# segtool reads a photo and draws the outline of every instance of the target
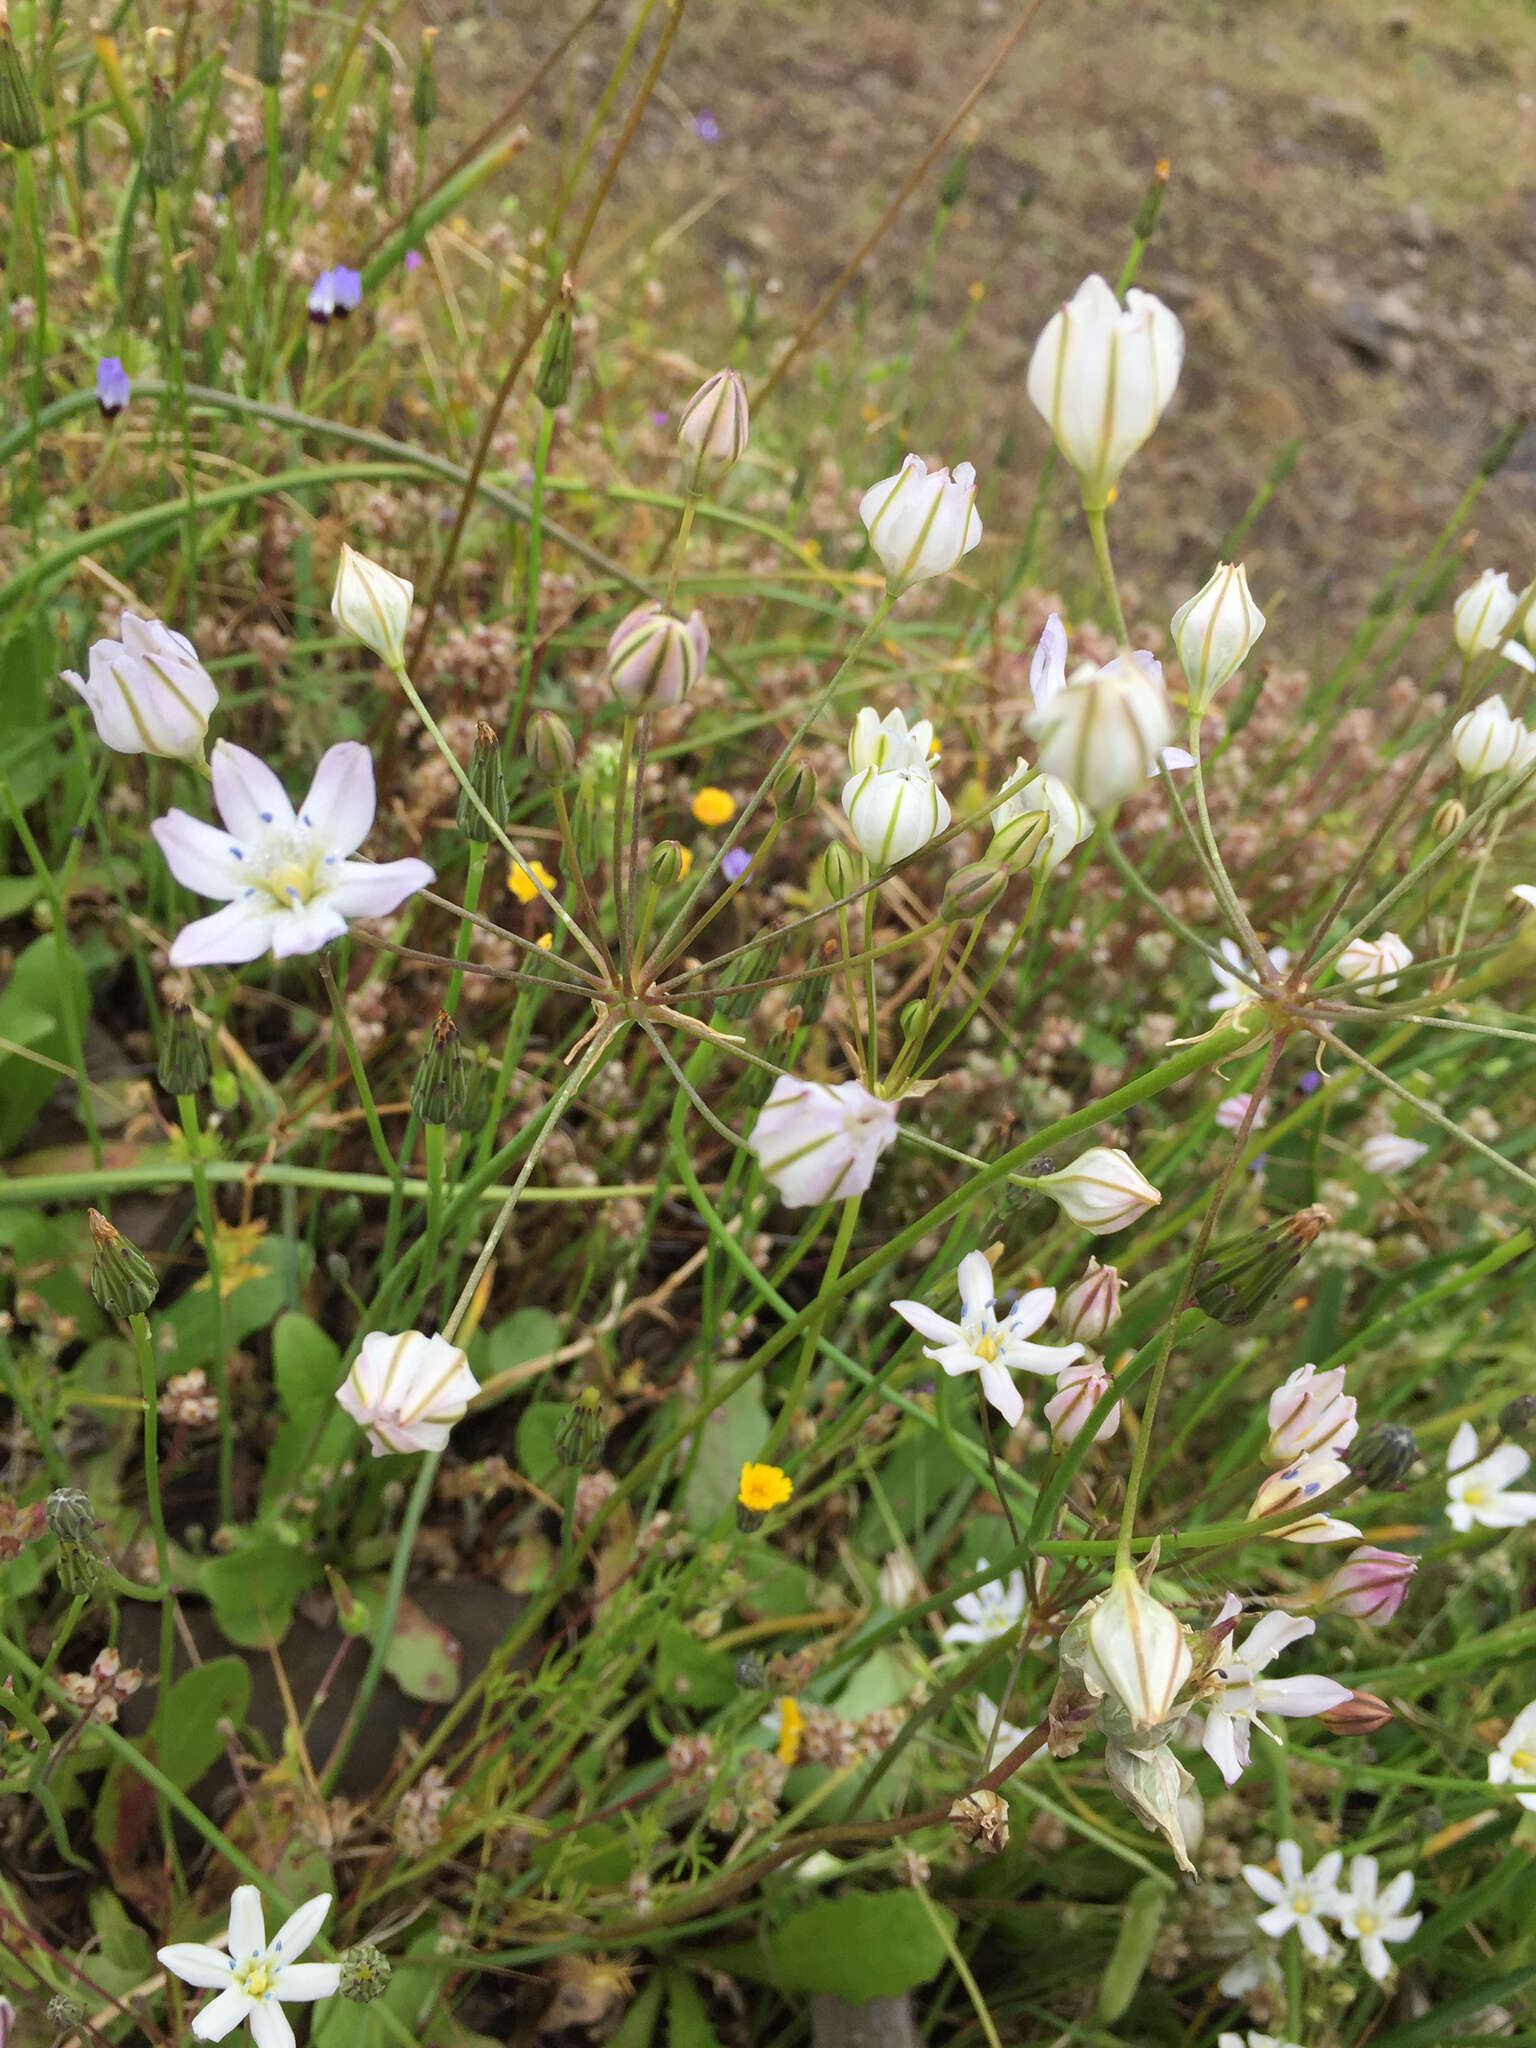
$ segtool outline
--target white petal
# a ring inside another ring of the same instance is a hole
[[[334,1964],[309,1963],[293,1965],[279,1971],[273,1981],[272,1996],[282,2002],[310,2002],[333,1995],[338,1991],[340,1973],[339,1966]]]
[[[1005,1370],[995,1361],[983,1363],[980,1368],[980,1380],[983,1391],[991,1405],[1002,1415],[1010,1428],[1017,1427],[1023,1416],[1023,1402],[1021,1394]]]
[[[258,1954],[265,1946],[264,1916],[259,1889],[254,1884],[236,1886],[231,1896],[228,1935],[230,1956],[237,1960]]]
[[[383,916],[391,912],[410,895],[432,883],[436,873],[428,863],[414,857],[378,864],[343,860],[329,872],[325,897],[343,918]]]
[[[1299,1843],[1293,1838],[1283,1838],[1276,1843],[1276,1860],[1279,1866],[1281,1875],[1288,1887],[1294,1889],[1301,1881],[1304,1874],[1304,1865]]]
[[[1254,1688],[1258,1709],[1288,1717],[1301,1717],[1323,1713],[1351,1697],[1350,1690],[1321,1674],[1301,1674],[1287,1679],[1258,1681]]]
[[[174,808],[163,817],[153,820],[150,829],[175,880],[199,894],[222,901],[236,898],[250,886],[248,867],[242,852],[229,833]]]
[[[1286,1899],[1286,1887],[1275,1874],[1255,1865],[1243,1865],[1242,1874],[1252,1890],[1262,1899],[1272,1904],[1280,1904]]]
[[[179,1943],[167,1945],[156,1952],[158,1961],[182,1981],[199,1988],[220,1989],[229,1987],[232,1966],[227,1955],[205,1944]]]
[[[1065,665],[1067,650],[1067,635],[1058,614],[1052,613],[1047,619],[1032,659],[1029,678],[1032,698],[1036,709],[1043,709],[1066,685]]]
[[[1297,1931],[1302,1944],[1309,1954],[1320,1961],[1326,1957],[1329,1946],[1329,1939],[1326,1931],[1315,1915],[1307,1915],[1298,1918],[1296,1922]]]
[[[1005,1329],[1009,1339],[1030,1337],[1041,1327],[1050,1315],[1055,1305],[1056,1289],[1049,1287],[1041,1287],[1026,1291],[1017,1298],[1006,1318]]]
[[[1291,1643],[1313,1634],[1316,1624],[1312,1619],[1271,1610],[1260,1619],[1246,1637],[1241,1653],[1242,1661],[1252,1670],[1262,1670],[1277,1654]]]
[[[963,1315],[968,1318],[981,1315],[991,1305],[994,1295],[993,1277],[990,1263],[984,1254],[974,1250],[963,1257],[958,1268],[958,1286]]]
[[[1414,1886],[1412,1871],[1403,1871],[1389,1881],[1380,1891],[1377,1901],[1377,1909],[1384,1917],[1397,1915],[1412,1897]]]
[[[1299,1923],[1288,1901],[1282,1901],[1256,1917],[1256,1924],[1265,1934],[1277,1939]]]
[[[1238,1781],[1246,1762],[1246,1744],[1240,1744],[1239,1736],[1246,1731],[1233,1716],[1214,1707],[1208,1711],[1201,1745],[1215,1764],[1229,1787]]]
[[[191,2023],[192,2031],[198,2038],[213,2041],[221,2040],[243,2021],[253,2006],[253,2001],[238,1987],[231,1985],[193,2016]]]
[[[317,830],[329,849],[342,855],[351,855],[367,836],[374,819],[376,799],[373,761],[367,748],[356,741],[334,744],[321,758],[299,813],[301,822]]]
[[[891,1304],[892,1309],[922,1336],[936,1343],[950,1344],[962,1341],[960,1327],[942,1317],[922,1303],[912,1300],[899,1300]]]
[[[241,964],[259,958],[269,950],[277,915],[252,896],[231,904],[209,916],[192,922],[183,929],[170,948],[169,961],[175,967],[222,964]]]
[[[271,1997],[256,2004],[250,2015],[250,2029],[256,2048],[295,2048],[295,2034],[291,2023],[281,2005]]]
[[[1524,1476],[1530,1465],[1529,1453],[1517,1445],[1505,1443],[1500,1445],[1482,1462],[1482,1471],[1485,1479],[1501,1492],[1508,1488],[1511,1482]]]
[[[299,1907],[281,1926],[270,1945],[270,1960],[277,1964],[286,1964],[296,1959],[310,1944],[327,1916],[332,1900],[332,1894],[322,1894],[312,1898]]]
[[[274,958],[286,958],[315,953],[333,940],[346,934],[346,920],[326,897],[319,897],[295,910],[276,912],[271,921],[271,950]]]
[[[1464,1421],[1459,1426],[1453,1437],[1447,1456],[1447,1471],[1454,1473],[1476,1460],[1478,1444],[1476,1431],[1471,1423]]]
[[[276,774],[254,754],[220,739],[211,751],[210,766],[214,799],[224,823],[236,840],[247,842],[259,839],[267,827],[291,827],[295,822],[293,809]]]

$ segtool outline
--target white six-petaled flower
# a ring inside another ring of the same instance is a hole
[[[1229,1010],[1254,999],[1254,988],[1238,974],[1212,960],[1211,970],[1218,984],[1217,991],[1208,998],[1208,1007],[1213,1011]],[[1219,949],[1230,968],[1252,976],[1252,965],[1234,940],[1224,936],[1219,941]],[[1276,976],[1283,974],[1289,964],[1290,954],[1285,947],[1267,948],[1267,956]]]
[[[120,620],[120,640],[101,639],[90,645],[87,677],[65,669],[61,675],[88,704],[100,740],[116,752],[188,759],[201,758],[209,718],[219,702],[218,687],[200,662],[189,639],[157,620],[145,620],[125,611]]]
[[[856,1079],[828,1085],[781,1074],[776,1081],[746,1143],[764,1175],[788,1207],[802,1207],[867,1191],[880,1156],[898,1137],[896,1105],[873,1094]]]
[[[1453,1437],[1447,1460],[1447,1517],[1455,1529],[1463,1534],[1476,1525],[1497,1529],[1520,1527],[1536,1522],[1536,1492],[1509,1490],[1530,1469],[1530,1456],[1521,1446],[1501,1442],[1487,1457],[1477,1460],[1477,1435],[1470,1422],[1462,1422]]]
[[[224,900],[226,907],[183,928],[169,951],[173,967],[244,963],[270,952],[276,959],[312,952],[345,933],[349,918],[384,916],[435,877],[428,863],[412,857],[378,865],[350,858],[372,827],[376,803],[373,764],[367,748],[356,742],[337,743],[322,756],[307,794],[296,812],[275,773],[252,753],[220,740],[213,748],[210,764],[214,802],[225,825],[223,830],[175,808],[150,826],[175,879],[200,894]]]
[[[1362,1965],[1377,1983],[1386,1980],[1393,1966],[1385,1944],[1405,1941],[1416,1931],[1423,1917],[1421,1911],[1406,1915],[1402,1911],[1412,1897],[1414,1886],[1412,1873],[1405,1870],[1378,1889],[1378,1865],[1375,1856],[1359,1855],[1351,1859],[1349,1887],[1338,1894],[1336,1913],[1342,1933],[1358,1942]]]
[[[1310,1873],[1305,1872],[1301,1848],[1293,1838],[1277,1841],[1275,1851],[1279,1875],[1252,1864],[1243,1865],[1243,1875],[1252,1890],[1268,1904],[1268,1910],[1257,1917],[1257,1926],[1276,1940],[1294,1927],[1307,1952],[1321,1961],[1327,1954],[1330,1940],[1323,1924],[1323,1916],[1333,1917],[1337,1906],[1337,1882],[1342,1865],[1342,1852],[1334,1850],[1324,1855]]]
[[[1391,1175],[1410,1168],[1426,1155],[1429,1148],[1423,1143],[1389,1132],[1377,1132],[1366,1138],[1361,1145],[1359,1154],[1362,1165],[1372,1174]]]
[[[1362,985],[1365,993],[1375,996],[1385,996],[1395,991],[1398,985],[1398,975],[1412,964],[1413,955],[1406,943],[1398,934],[1388,931],[1373,940],[1359,937],[1343,948],[1335,963],[1338,973],[1348,981]]]
[[[972,1592],[957,1595],[954,1602],[955,1611],[962,1618],[943,1630],[941,1640],[947,1644],[981,1646],[1011,1633],[1021,1625],[1027,1604],[1026,1584],[1022,1569],[1016,1569],[1006,1578],[989,1582]],[[979,1557],[976,1569],[985,1571],[989,1560]]]
[[[364,1337],[357,1358],[336,1396],[338,1403],[367,1433],[374,1456],[413,1451],[441,1451],[446,1445],[451,1426],[462,1419],[479,1386],[464,1352],[440,1335],[427,1336],[414,1330],[398,1335],[373,1331]]]
[[[1314,1633],[1314,1620],[1273,1611],[1264,1615],[1213,1674],[1218,1690],[1208,1699],[1202,1745],[1229,1786],[1235,1784],[1250,1760],[1251,1729],[1255,1726],[1277,1740],[1261,1718],[1265,1712],[1291,1718],[1319,1714],[1351,1697],[1349,1689],[1320,1674],[1300,1674],[1284,1679],[1268,1679],[1259,1675],[1287,1645]],[[1229,1620],[1238,1604],[1230,1594],[1217,1620]]]
[[[1518,1803],[1528,1811],[1536,1812],[1536,1700],[1520,1711],[1488,1760],[1488,1779],[1491,1784],[1532,1788],[1516,1792]]]
[[[893,598],[917,582],[950,572],[982,538],[982,524],[975,510],[975,470],[969,462],[931,472],[916,454],[907,455],[899,472],[871,486],[861,497],[858,514],[886,573],[888,589]]]
[[[311,1898],[287,1920],[269,1943],[266,1939],[260,1893],[253,1884],[235,1887],[230,1903],[227,1953],[202,1943],[174,1943],[157,1951],[158,1962],[184,1982],[220,1993],[192,2018],[192,2031],[200,2040],[219,2041],[248,2018],[256,2048],[294,2048],[296,2034],[281,2006],[285,2002],[311,2002],[336,1994],[340,1974],[338,1964],[296,1962],[315,1936],[329,1911],[331,1894]]]
[[[841,792],[842,806],[862,852],[874,868],[883,869],[911,855],[950,824],[950,807],[932,776],[931,763],[935,751],[931,721],[919,720],[908,730],[903,712],[894,708],[882,719],[867,705],[858,712],[849,740],[850,775]]]
[[[1102,511],[1125,464],[1152,434],[1177,385],[1184,353],[1184,334],[1176,314],[1156,296],[1134,288],[1126,292],[1124,307],[1103,276],[1090,275],[1048,321],[1034,346],[1026,377],[1027,392],[1077,476],[1086,508]]]
[[[1050,1316],[1057,1299],[1053,1288],[1035,1288],[1020,1295],[1001,1319],[994,1310],[994,1287],[991,1265],[983,1253],[971,1252],[961,1260],[958,1275],[962,1319],[957,1324],[915,1300],[896,1300],[891,1307],[922,1336],[930,1340],[923,1353],[951,1377],[977,1371],[985,1399],[1015,1428],[1023,1417],[1023,1399],[1010,1375],[1017,1370],[1053,1376],[1082,1355],[1083,1345],[1054,1346],[1028,1342]]]
[[[1248,1519],[1258,1519],[1303,1506],[1350,1478],[1349,1466],[1327,1449],[1305,1454],[1267,1477],[1262,1483],[1249,1510]],[[1362,1534],[1356,1526],[1325,1513],[1307,1514],[1305,1518],[1277,1529],[1274,1533],[1286,1540],[1305,1543],[1324,1543]]]

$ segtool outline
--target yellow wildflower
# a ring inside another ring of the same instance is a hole
[[[703,786],[695,793],[691,805],[692,814],[698,823],[707,827],[723,825],[734,816],[736,808],[735,800],[724,790],[715,786]]]
[[[684,846],[679,846],[680,864],[677,877],[679,881],[686,878],[691,869],[693,856],[691,850]]]
[[[544,932],[538,936],[536,943],[538,947],[547,950],[552,949],[553,935],[549,932]]]
[[[556,888],[556,879],[538,858],[526,864],[521,859],[514,859],[509,870],[508,880],[511,891],[518,902],[525,904],[532,902],[539,896],[539,885],[551,892]]]
[[[764,1514],[788,1501],[794,1490],[793,1483],[781,1469],[771,1465],[746,1462],[742,1468],[738,1496],[739,1504],[753,1514]]]
[[[794,1697],[784,1696],[778,1702],[779,1728],[776,1752],[778,1760],[790,1767],[796,1762],[803,1734],[804,1718]]]

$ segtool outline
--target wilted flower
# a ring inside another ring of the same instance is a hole
[[[403,664],[405,634],[409,624],[414,592],[413,584],[343,543],[330,608],[338,623],[381,657],[392,668]]]
[[[1051,1195],[1070,1219],[1095,1234],[1107,1234],[1122,1229],[1162,1201],[1161,1193],[1146,1180],[1124,1149],[1093,1146],[1066,1168],[1041,1176],[1035,1184]]]
[[[1149,655],[1137,652],[1121,654],[1082,680],[1064,683],[1043,698],[1039,687],[1035,692],[1036,708],[1024,724],[1038,744],[1038,768],[1065,783],[1093,813],[1105,812],[1139,787],[1160,765],[1187,764],[1189,757],[1180,750],[1169,750],[1173,718],[1157,664]]]
[[[988,853],[988,859],[1038,868],[1042,874],[1051,874],[1093,830],[1093,819],[1070,786],[1055,776],[1044,774],[1029,775],[1027,762],[1019,758],[1005,796],[990,814],[993,837]]]
[[[862,495],[858,513],[885,571],[889,593],[896,597],[914,584],[951,571],[982,537],[982,526],[975,509],[975,471],[969,462],[931,472],[916,454],[907,455],[898,474],[878,482]]]
[[[1376,940],[1357,938],[1342,949],[1335,963],[1338,972],[1350,982],[1368,984],[1364,992],[1374,996],[1386,996],[1397,988],[1397,975],[1412,964],[1413,953],[1400,936],[1392,932],[1384,932]]]
[[[876,1576],[876,1589],[880,1599],[885,1605],[895,1610],[903,1609],[920,1596],[923,1590],[922,1579],[911,1553],[905,1547],[894,1549],[887,1553]]]
[[[99,640],[90,647],[87,678],[67,669],[61,675],[87,703],[99,738],[113,751],[187,759],[200,758],[210,716],[219,702],[217,686],[199,661],[190,640],[156,620],[145,620],[125,611],[120,621],[121,640]]]
[[[1447,1517],[1455,1530],[1465,1533],[1476,1525],[1500,1530],[1536,1523],[1536,1493],[1508,1490],[1529,1471],[1531,1455],[1518,1445],[1502,1442],[1484,1459],[1477,1460],[1477,1435],[1471,1423],[1463,1421],[1452,1439],[1447,1460]]]
[[[1100,1358],[1089,1357],[1062,1370],[1057,1377],[1056,1392],[1045,1404],[1044,1413],[1051,1429],[1053,1450],[1060,1450],[1075,1440],[1087,1423],[1098,1401],[1111,1390],[1112,1382]],[[1117,1400],[1107,1411],[1094,1436],[1095,1443],[1105,1441],[1116,1432],[1120,1423],[1120,1404]]]
[[[479,1385],[463,1352],[442,1336],[409,1331],[398,1335],[375,1331],[364,1336],[358,1356],[335,1398],[366,1432],[375,1456],[420,1450],[438,1452],[446,1446],[451,1426],[461,1420]]]
[[[108,1645],[97,1654],[87,1673],[60,1673],[59,1684],[78,1708],[102,1723],[115,1724],[118,1718],[120,1704],[139,1690],[143,1682],[143,1672],[136,1667],[122,1668],[119,1650]]]
[[[1507,573],[1488,570],[1458,596],[1453,605],[1453,631],[1457,646],[1466,658],[1498,648],[1504,658],[1527,670],[1536,669],[1536,659],[1516,640],[1505,641],[1503,636],[1520,603],[1520,596],[1511,590]],[[1529,609],[1525,621],[1531,622]]]
[[[1017,1426],[1023,1415],[1023,1399],[1010,1374],[1018,1370],[1051,1376],[1081,1356],[1081,1344],[1064,1347],[1028,1342],[1049,1317],[1055,1304],[1055,1289],[1039,1287],[1020,1294],[1001,1319],[995,1311],[993,1277],[989,1260],[980,1252],[970,1252],[957,1268],[962,1320],[956,1324],[916,1300],[893,1301],[893,1310],[929,1341],[923,1353],[951,1377],[977,1371],[984,1396],[1012,1428]]]
[[[1233,939],[1224,936],[1218,942],[1220,951],[1228,964],[1228,968],[1213,960],[1209,965],[1219,987],[1208,999],[1208,1008],[1213,1011],[1227,1011],[1255,999],[1254,988],[1234,970],[1240,970],[1252,978],[1254,970],[1246,955]],[[1268,960],[1276,978],[1283,974],[1289,965],[1290,955],[1285,947],[1266,948]]]
[[[1267,1517],[1310,1502],[1351,1477],[1348,1465],[1327,1451],[1310,1453],[1264,1479],[1248,1512],[1248,1519]],[[1306,1543],[1328,1542],[1362,1534],[1356,1526],[1324,1514],[1316,1514],[1274,1532],[1288,1540]]]
[[[1104,278],[1092,274],[1047,323],[1035,345],[1027,373],[1027,392],[1077,476],[1086,508],[1102,511],[1126,462],[1152,434],[1177,385],[1184,352],[1184,334],[1177,316],[1153,295],[1132,288],[1123,307]]]
[[[1329,1938],[1323,1924],[1323,1916],[1334,1917],[1338,1905],[1337,1882],[1342,1866],[1342,1852],[1333,1849],[1321,1858],[1310,1874],[1304,1871],[1301,1847],[1295,1840],[1286,1838],[1276,1842],[1275,1853],[1279,1876],[1251,1863],[1243,1865],[1243,1876],[1251,1888],[1270,1908],[1256,1919],[1258,1927],[1276,1941],[1294,1927],[1308,1953],[1321,1961],[1328,1954]]]
[[[959,1840],[983,1854],[1001,1854],[1008,1844],[1010,1836],[1008,1805],[997,1791],[983,1788],[960,1796],[953,1801],[949,1813],[950,1826]]]
[[[127,407],[131,394],[130,382],[120,358],[111,355],[98,359],[96,389],[99,408],[103,418],[114,419]]]
[[[1474,779],[1502,772],[1514,763],[1521,750],[1523,727],[1510,714],[1501,695],[1494,695],[1457,720],[1452,728],[1452,744],[1456,761],[1465,774]]]
[[[217,1990],[219,1995],[192,2017],[192,2031],[198,2038],[217,2042],[248,2018],[256,2048],[294,2048],[295,2032],[281,2008],[284,2002],[312,2002],[337,1993],[341,1969],[335,1964],[295,1962],[317,1934],[332,1901],[329,1893],[312,1898],[288,1918],[270,1944],[266,1941],[260,1893],[255,1885],[237,1886],[231,1895],[227,1954],[201,1943],[175,1943],[157,1950],[157,1960],[175,1976],[197,1987]]]
[[[1340,1367],[1318,1374],[1314,1365],[1306,1364],[1292,1372],[1271,1396],[1268,1405],[1269,1436],[1263,1455],[1270,1464],[1285,1465],[1313,1453],[1335,1453],[1353,1441],[1358,1429],[1355,1398],[1344,1393],[1345,1369]]]
[[[184,928],[171,947],[170,964],[178,967],[251,961],[270,951],[275,959],[310,953],[345,933],[348,918],[383,916],[434,878],[434,869],[415,857],[379,864],[350,859],[372,827],[375,808],[374,765],[366,747],[356,742],[340,742],[323,754],[307,794],[296,813],[275,774],[253,753],[219,740],[210,758],[213,798],[227,829],[220,830],[176,808],[150,826],[175,879],[203,895],[227,899],[227,907]]]
[[[1428,1153],[1428,1145],[1389,1132],[1372,1134],[1363,1141],[1359,1154],[1361,1163],[1369,1173],[1391,1175],[1409,1169]]]
[[[1125,1712],[1133,1731],[1150,1730],[1169,1720],[1176,1699],[1191,1673],[1192,1658],[1183,1627],[1175,1615],[1144,1588],[1134,1569],[1124,1565],[1116,1570],[1110,1589],[1094,1609],[1087,1625],[1088,1666],[1091,1675]]]
[[[1488,1760],[1488,1779],[1491,1784],[1533,1788],[1517,1791],[1518,1804],[1528,1811],[1536,1812],[1536,1701],[1520,1711]]]
[[[1120,1317],[1121,1276],[1113,1266],[1103,1264],[1091,1256],[1082,1277],[1059,1295],[1056,1312],[1058,1320],[1069,1339],[1092,1345],[1100,1342]]]
[[[1385,1943],[1407,1941],[1422,1922],[1422,1911],[1405,1916],[1402,1911],[1412,1897],[1414,1886],[1413,1873],[1404,1870],[1378,1891],[1378,1865],[1375,1856],[1359,1855],[1351,1859],[1349,1888],[1338,1893],[1335,1910],[1341,1932],[1359,1942],[1361,1962],[1369,1975],[1377,1982],[1385,1981],[1393,1967]]]
[[[686,621],[662,610],[658,601],[651,600],[628,613],[610,635],[607,650],[607,680],[618,697],[632,712],[672,706],[685,697],[703,672],[709,649],[709,634],[701,613],[695,610]]]
[[[1281,1680],[1258,1676],[1286,1646],[1315,1632],[1314,1620],[1277,1612],[1266,1613],[1252,1628],[1241,1646],[1233,1644],[1233,1655],[1213,1671],[1214,1692],[1208,1697],[1202,1747],[1216,1764],[1228,1786],[1235,1784],[1250,1760],[1251,1729],[1256,1726],[1276,1740],[1260,1716],[1266,1713],[1297,1718],[1319,1714],[1349,1698],[1351,1690],[1320,1674],[1300,1674]],[[1228,1619],[1240,1604],[1230,1594],[1217,1620]]]
[[[921,719],[908,730],[903,712],[894,708],[881,720],[869,706],[860,709],[850,735],[849,757],[852,773],[842,789],[841,803],[859,846],[873,866],[880,870],[908,857],[948,827],[951,815],[948,803],[931,776],[930,761],[934,751],[931,722]]]
[[[801,1207],[867,1191],[880,1156],[898,1136],[896,1105],[874,1095],[855,1079],[833,1084],[803,1081],[781,1074],[760,1112],[747,1146],[787,1207]]]
[[[1199,591],[1174,613],[1171,628],[1186,681],[1189,709],[1195,715],[1203,714],[1221,688],[1240,667],[1265,627],[1265,617],[1251,598],[1244,565],[1222,563]]]
[[[746,389],[738,372],[727,368],[711,375],[685,404],[679,419],[678,440],[684,490],[692,493],[725,475],[739,461],[747,446],[749,423]]]
[[[1027,1593],[1023,1570],[1015,1569],[1007,1579],[988,1582],[975,1591],[957,1595],[954,1602],[955,1611],[961,1618],[943,1631],[941,1640],[948,1644],[979,1646],[1014,1632],[1021,1626],[1027,1606]],[[977,1570],[985,1571],[989,1562],[985,1557],[978,1557]]]
[[[1319,1611],[1380,1625],[1390,1620],[1401,1605],[1418,1564],[1415,1558],[1367,1544],[1354,1549],[1321,1585],[1317,1598]]]

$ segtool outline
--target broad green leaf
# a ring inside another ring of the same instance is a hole
[[[320,1565],[306,1552],[260,1530],[227,1554],[209,1560],[198,1575],[198,1588],[212,1605],[221,1630],[229,1641],[242,1647],[258,1647],[281,1640],[291,1620],[295,1596],[320,1580]]]
[[[562,1335],[560,1322],[545,1309],[529,1307],[516,1310],[493,1328],[480,1334],[468,1347],[472,1368],[482,1383],[550,1354],[559,1348]],[[517,1389],[514,1382],[498,1398],[509,1398]]]
[[[216,1723],[225,1717],[238,1726],[248,1709],[252,1674],[241,1657],[218,1657],[182,1674],[173,1684],[167,1699],[157,1705],[153,1752],[160,1769],[183,1791],[192,1786],[224,1751],[224,1742]]]
[[[737,1497],[742,1465],[756,1458],[768,1434],[768,1420],[759,1389],[755,1381],[737,1390],[728,1401],[711,1411],[701,1427],[702,1440],[684,1497],[684,1513],[689,1529],[708,1530]]]
[[[658,1692],[664,1700],[692,1708],[722,1705],[736,1697],[739,1690],[733,1674],[732,1656],[701,1641],[679,1622],[666,1622],[659,1631],[655,1675]]]
[[[648,1980],[625,2012],[616,2031],[609,2039],[607,2048],[653,2048],[654,2030],[658,2019],[665,1981],[660,1973],[655,1973]]]
[[[67,944],[61,948],[50,935],[33,940],[15,959],[0,998],[0,1039],[9,1039],[57,1062],[69,1063],[71,1053],[63,1019],[72,1012],[78,1033],[82,1033],[88,1005],[86,977],[77,955]],[[62,1080],[55,1070],[15,1054],[0,1054],[0,1157],[12,1153]]]
[[[677,1972],[667,1978],[668,2000],[668,2048],[720,2048],[719,2039],[709,2021],[704,2002],[692,1979]]]
[[[909,1890],[856,1891],[818,1902],[793,1916],[759,1941],[730,1945],[713,1956],[716,1967],[791,1992],[827,1992],[858,2003],[880,1996],[894,1996],[934,1977],[946,1962],[946,1948],[923,1903]],[[933,1909],[953,1929],[953,1916],[937,1904]]]
[[[535,1401],[528,1404],[517,1419],[514,1458],[521,1475],[546,1489],[561,1469],[555,1450],[555,1434],[567,1411],[566,1403]]]
[[[279,1315],[272,1331],[274,1381],[285,1417],[276,1434],[263,1471],[262,1503],[272,1502],[302,1477],[299,1465],[313,1440],[315,1460],[324,1465],[336,1465],[357,1444],[356,1427],[333,1400],[341,1378],[341,1356],[332,1338],[308,1317],[293,1311]]]
[[[1145,1877],[1133,1885],[1126,1899],[1117,1940],[1100,1978],[1098,1989],[1098,2018],[1111,2025],[1124,2014],[1134,1996],[1152,1956],[1164,1907],[1169,1897],[1167,1886],[1155,1879]]]

